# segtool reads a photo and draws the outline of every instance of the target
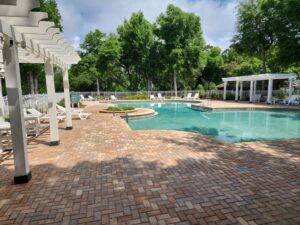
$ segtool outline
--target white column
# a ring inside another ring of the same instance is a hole
[[[244,99],[243,98],[243,81],[241,81],[240,84],[240,100]]]
[[[4,122],[5,112],[5,107],[2,89],[2,79],[0,76],[0,122]]]
[[[257,91],[257,81],[255,79],[254,84],[254,88],[253,95],[256,95]]]
[[[272,103],[272,98],[273,84],[273,79],[270,78],[269,80],[268,87],[268,92],[267,103],[270,104]]]
[[[45,63],[46,82],[48,101],[48,111],[50,118],[50,146],[54,146],[59,145],[59,140],[58,125],[57,116],[56,105],[57,103],[55,91],[54,77],[53,66],[51,63],[50,59],[47,59]]]
[[[289,99],[292,95],[292,78],[289,78]]]
[[[239,91],[238,93],[239,87],[239,83],[240,82],[236,81],[236,88],[235,101],[238,101],[238,97]]]
[[[227,84],[227,81],[225,81],[224,84],[224,90],[223,95],[223,99],[226,100]]]
[[[9,111],[10,118],[10,122],[12,137],[12,143],[14,159],[15,171],[15,175],[14,180],[15,184],[26,183],[31,179],[31,171],[30,171],[27,153],[27,144],[24,119],[24,109],[23,105],[20,75],[19,63],[17,55],[16,43],[8,37],[5,37],[3,49],[3,54],[5,70],[6,85],[7,91]]]
[[[254,82],[255,81],[251,80],[250,85],[249,101],[252,102],[253,102],[253,90]]]
[[[68,70],[67,65],[63,70],[63,76],[64,94],[65,100],[66,118],[66,129],[68,130],[72,130],[73,125],[72,124],[71,105],[70,96],[69,79],[68,74]]]

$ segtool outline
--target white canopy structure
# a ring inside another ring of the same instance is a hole
[[[226,98],[227,86],[228,82],[236,82],[236,89],[235,100],[238,101],[240,95],[240,100],[243,93],[243,82],[250,82],[250,88],[249,101],[253,103],[253,96],[255,95],[256,89],[256,82],[265,80],[268,81],[268,90],[267,103],[271,104],[272,100],[273,84],[273,80],[280,79],[288,79],[289,81],[289,96],[293,95],[292,94],[292,86],[293,80],[295,80],[297,76],[294,74],[261,74],[259,75],[254,75],[242,76],[234,77],[222,78],[222,79],[224,83],[224,100],[226,100]],[[239,88],[240,85],[240,90]]]
[[[63,69],[63,75],[65,99],[67,119],[67,129],[71,129],[72,125],[68,73],[68,65],[78,63],[80,58],[72,46],[68,43],[60,32],[55,26],[53,22],[45,21],[48,17],[47,13],[30,11],[39,7],[39,0],[0,0],[0,69],[5,75],[10,117],[11,121],[12,143],[14,156],[15,170],[15,183],[21,183],[28,182],[31,178],[31,174],[28,161],[27,152],[27,147],[24,123],[24,115],[20,77],[19,63],[37,63],[45,65],[46,80],[48,99],[48,108],[50,116],[50,126],[51,138],[50,145],[59,145],[59,137],[57,119],[53,64]]]

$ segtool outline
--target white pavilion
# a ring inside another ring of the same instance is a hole
[[[289,82],[289,90],[288,88],[289,98],[292,94],[293,87],[293,83],[297,76],[294,74],[262,74],[258,75],[252,75],[242,76],[232,77],[222,78],[222,79],[224,83],[224,100],[226,100],[227,88],[228,83],[231,82],[235,82],[236,89],[235,92],[235,100],[237,101],[242,98],[243,94],[243,84],[246,82],[250,82],[250,86],[249,101],[253,103],[253,97],[256,93],[255,94],[256,90],[257,81],[268,81],[268,86],[267,103],[270,104],[272,103],[273,89],[273,80],[283,79],[287,79]]]

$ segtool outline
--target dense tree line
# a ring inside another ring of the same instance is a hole
[[[236,33],[229,48],[222,52],[219,47],[206,45],[203,36],[199,17],[192,13],[188,13],[173,5],[169,5],[166,11],[159,16],[153,25],[145,19],[142,12],[132,14],[131,18],[118,27],[116,33],[107,35],[98,30],[89,32],[81,46],[82,61],[71,68],[72,86],[75,90],[89,91],[98,89],[102,91],[149,90],[174,90],[181,89],[210,88],[221,82],[221,78],[230,76],[256,74],[270,72],[291,72],[300,74],[300,38],[299,19],[300,2],[296,0],[281,1],[277,0],[245,0],[239,2],[237,15],[238,19]]]
[[[133,14],[118,27],[115,33],[106,34],[97,29],[88,33],[80,47],[79,53],[82,59],[78,65],[73,65],[70,69],[70,82],[72,91],[111,91],[164,90],[213,89],[221,82],[221,78],[230,76],[256,74],[270,72],[287,72],[300,74],[300,0],[240,0],[238,6],[236,33],[232,40],[232,45],[227,49],[223,51],[217,46],[206,45],[203,36],[200,17],[192,13],[188,13],[173,5],[169,5],[166,11],[159,16],[153,24],[147,21],[141,11]],[[43,65],[33,65],[29,64],[21,67],[23,93],[42,93],[46,92]],[[61,19],[55,0],[41,0],[41,6],[39,10],[48,12],[50,20],[55,22],[56,26],[63,30]],[[55,68],[55,81],[57,91],[62,91],[62,83],[61,72],[59,68]]]

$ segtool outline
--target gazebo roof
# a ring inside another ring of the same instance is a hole
[[[223,82],[238,81],[252,81],[265,80],[274,79],[295,79],[297,76],[294,74],[260,74],[258,75],[250,75],[242,76],[232,77],[222,78]]]
[[[14,1],[0,0],[0,38],[7,36],[13,39],[17,45],[18,57],[20,63],[43,63],[49,58],[53,64],[62,67],[64,67],[69,64],[77,64],[80,58],[76,51],[74,49],[55,26],[53,22],[43,21],[48,18],[48,14],[41,12],[32,12],[31,10],[39,7],[39,0],[16,0]],[[0,63],[3,62],[2,55],[2,46],[0,46]]]

